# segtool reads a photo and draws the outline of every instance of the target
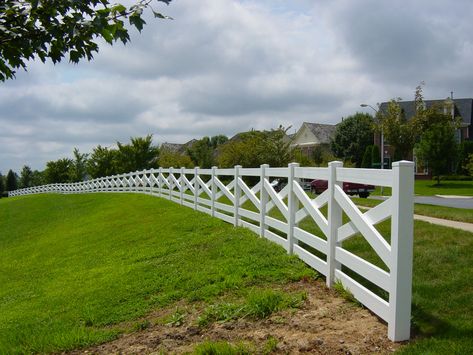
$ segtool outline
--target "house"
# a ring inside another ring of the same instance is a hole
[[[197,139],[193,139],[184,144],[176,143],[167,143],[169,142],[162,143],[160,149],[162,150],[166,150],[172,152],[183,154],[187,154],[187,149],[192,147],[195,142],[197,142]]]
[[[313,153],[315,146],[324,146],[328,147],[335,133],[336,125],[313,123],[308,122],[304,122],[293,138],[290,146],[294,149],[300,149],[303,154],[309,157]]]
[[[456,132],[456,138],[458,143],[469,140],[473,142],[473,98],[466,98],[454,99],[446,98],[448,99],[426,100],[424,102],[425,107],[429,108],[433,106],[438,106],[444,113],[460,119],[460,126]],[[409,119],[415,115],[415,101],[400,101],[399,105],[406,118]],[[419,178],[423,175],[427,177],[430,176],[427,165],[420,162],[413,154],[413,158],[415,165],[416,177]],[[385,167],[390,167],[391,165],[393,154],[393,149],[389,146],[389,142],[384,142],[384,153]],[[379,112],[387,112],[388,102],[382,102],[379,108]],[[380,145],[381,138],[379,133],[375,133],[374,144]],[[451,104],[453,100],[453,105]]]

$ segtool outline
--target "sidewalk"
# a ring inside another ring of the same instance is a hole
[[[422,215],[414,214],[414,219],[430,223],[447,227],[463,230],[468,232],[473,233],[473,223],[469,223],[450,220],[426,216]],[[368,210],[372,208],[368,207],[357,205],[357,207],[361,210]]]
[[[432,217],[420,215],[415,214],[414,217],[415,220],[419,220],[439,225],[466,231],[473,233],[473,223],[469,223],[449,220]]]

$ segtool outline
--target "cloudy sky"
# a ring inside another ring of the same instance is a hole
[[[469,0],[444,1],[430,0],[403,1],[353,0],[264,0],[258,1],[214,0],[174,0],[170,6],[159,5],[159,10],[172,17],[173,21],[149,19],[142,33],[132,32],[131,44],[102,45],[93,62],[76,65],[65,63],[58,65],[30,62],[28,72],[18,72],[16,79],[0,84],[0,172],[6,174],[9,168],[19,171],[24,164],[43,171],[46,161],[72,156],[74,146],[87,153],[96,145],[111,146],[117,141],[126,142],[131,137],[153,134],[156,145],[165,142],[181,143],[207,135],[224,134],[230,136],[241,131],[293,126],[291,131],[297,130],[304,121],[335,124],[343,117],[361,110],[360,103],[376,104],[397,97],[410,100],[418,83],[425,80],[424,96],[429,99],[448,97],[453,89],[456,98],[473,96],[473,20],[473,2]]]

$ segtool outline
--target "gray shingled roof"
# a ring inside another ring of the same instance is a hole
[[[307,126],[310,130],[320,142],[322,144],[326,144],[330,143],[331,140],[335,133],[336,127],[336,125],[322,124],[316,123],[304,122],[303,124]]]
[[[462,98],[460,99],[454,99],[455,111],[455,116],[460,116],[464,124],[468,125],[472,125],[473,107],[473,98]],[[415,115],[415,101],[402,101],[398,103],[404,112],[407,119],[409,119]],[[435,104],[441,104],[446,100],[444,99],[440,100],[424,100],[427,109]],[[380,106],[380,111],[386,112],[388,103],[384,101]]]
[[[180,152],[183,146],[183,144],[175,143],[170,143],[166,142],[161,144],[161,149],[163,150],[167,150],[173,152]]]

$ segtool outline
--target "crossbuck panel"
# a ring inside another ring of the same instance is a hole
[[[302,168],[294,163],[286,167],[270,168],[267,164],[257,168],[244,168],[237,166],[232,169],[199,169],[171,168],[140,171],[69,184],[53,184],[23,189],[9,192],[9,196],[45,193],[135,192],[158,196],[211,215],[234,225],[245,227],[285,248],[289,254],[295,254],[325,277],[327,286],[332,287],[335,282],[340,282],[364,305],[388,323],[388,337],[394,341],[408,340],[410,335],[413,241],[413,198],[414,170],[412,162],[402,161],[393,164],[393,169],[380,170],[343,168],[341,162],[331,162],[327,168]],[[361,212],[342,188],[344,181],[392,187],[392,196],[382,203],[366,212]],[[343,243],[356,235],[362,236],[386,267],[381,268],[343,248]],[[303,188],[301,179],[310,180],[315,179],[328,180],[328,189],[313,199]],[[390,244],[377,229],[376,224],[391,219]],[[382,289],[390,296],[385,300],[359,281],[361,278]],[[313,222],[320,235],[301,227],[305,221]],[[359,276],[356,281],[346,270],[350,270]],[[284,184],[273,184],[274,180],[288,181]],[[344,224],[343,214],[349,219]],[[321,212],[326,208],[328,214]]]

